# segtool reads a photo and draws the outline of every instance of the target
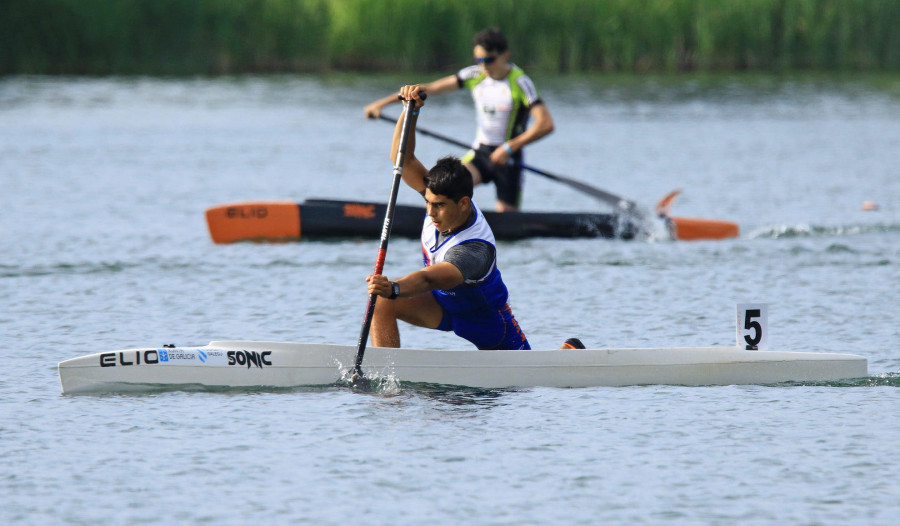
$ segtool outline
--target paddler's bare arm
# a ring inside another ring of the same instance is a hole
[[[421,194],[425,191],[424,178],[427,174],[427,169],[414,155],[416,140],[415,128],[418,116],[414,114],[406,151],[401,178],[413,189]],[[409,85],[401,88],[400,95],[406,99],[414,99],[416,107],[414,111],[418,111],[424,104],[418,93],[427,92],[422,85]],[[405,113],[401,113],[394,131],[391,149],[391,161],[396,163],[403,121]]]
[[[545,104],[541,103],[533,106],[530,110],[530,115],[534,118],[534,122],[530,125],[526,131],[510,140],[507,143],[512,151],[516,152],[520,150],[528,144],[532,143],[553,132],[554,128],[554,124],[550,113]],[[506,149],[505,145],[500,145],[490,156],[491,160],[496,163],[502,165],[507,163],[511,155]]]
[[[459,89],[458,81],[455,74],[422,85],[424,90],[430,95],[435,95],[457,90]],[[380,117],[382,109],[391,104],[399,102],[396,94],[392,94],[367,105],[364,109],[366,118],[375,119]]]
[[[414,272],[395,280],[399,285],[400,297],[410,297],[433,290],[448,290],[464,282],[464,277],[458,268],[449,262],[442,262]],[[388,278],[383,275],[371,275],[366,278],[368,285],[368,294],[374,293],[387,299],[392,294],[392,287]]]

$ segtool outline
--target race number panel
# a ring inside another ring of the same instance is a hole
[[[736,309],[736,345],[741,348],[749,350],[768,350],[768,326],[767,322],[768,314],[768,305],[763,303],[748,303],[746,304],[737,304]]]

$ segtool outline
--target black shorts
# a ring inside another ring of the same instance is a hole
[[[471,162],[478,170],[484,183],[494,182],[496,189],[497,199],[513,206],[520,207],[522,191],[522,172],[521,165],[523,152],[519,151],[514,153],[509,164],[499,165],[490,160],[490,155],[498,147],[486,145],[480,145],[477,149],[471,150],[462,158],[462,162]]]

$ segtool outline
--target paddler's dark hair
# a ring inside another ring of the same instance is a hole
[[[474,36],[473,41],[473,46],[481,46],[488,52],[495,52],[499,54],[504,53],[508,48],[507,40],[501,30],[495,27],[491,27],[481,31]]]
[[[451,156],[447,156],[438,160],[434,167],[429,170],[424,180],[425,185],[432,193],[445,196],[457,203],[464,195],[472,199],[473,193],[473,180],[471,174],[458,158]]]

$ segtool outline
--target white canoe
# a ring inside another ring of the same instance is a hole
[[[749,351],[734,347],[499,351],[368,348],[362,369],[368,378],[388,378],[403,382],[439,384],[481,388],[622,386],[656,384],[697,385],[772,384],[787,382],[819,382],[867,377],[867,360],[859,355],[830,353],[771,351]],[[204,346],[168,348],[141,348],[91,354],[58,363],[63,393],[126,391],[164,388],[217,387],[286,387],[332,385],[344,382],[355,361],[356,346],[252,341],[216,341]]]

